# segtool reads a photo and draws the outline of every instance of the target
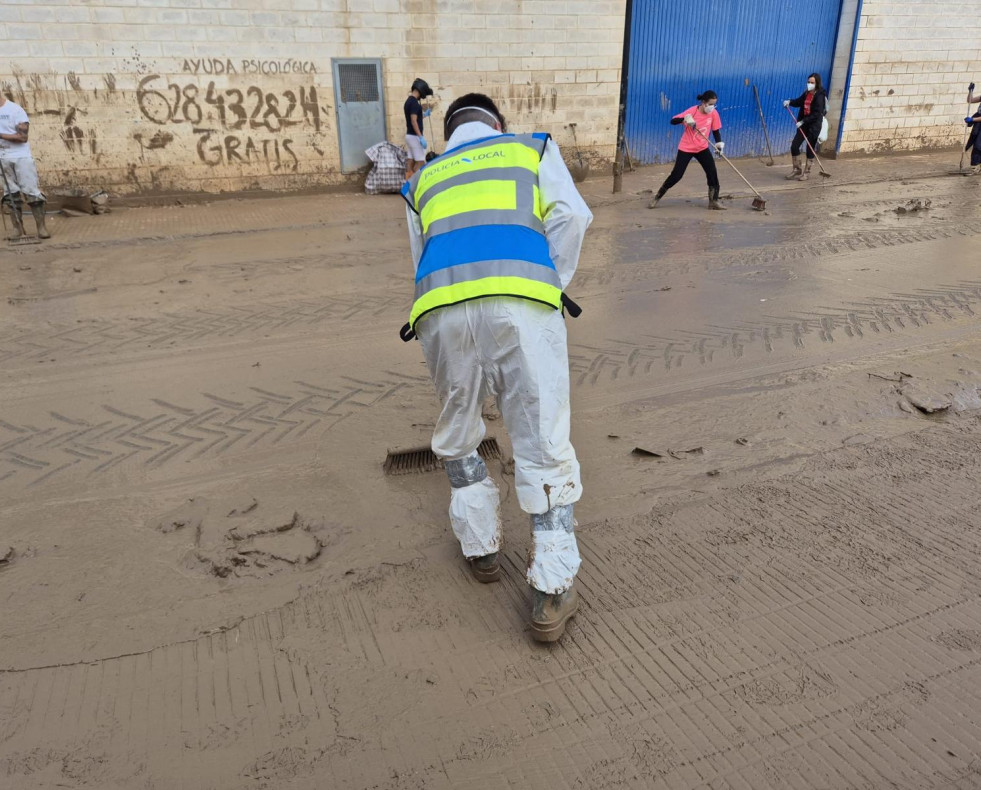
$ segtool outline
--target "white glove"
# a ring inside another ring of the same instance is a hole
[[[803,125],[803,123],[804,122],[800,121],[796,123],[796,126],[799,130]]]
[[[693,116],[689,114],[685,115],[683,120],[686,125],[693,127],[697,124]]]
[[[718,154],[722,154],[725,146],[725,143],[722,141],[715,143],[715,150]]]
[[[790,100],[784,100],[783,103],[783,107],[785,107],[786,108],[790,106]]]

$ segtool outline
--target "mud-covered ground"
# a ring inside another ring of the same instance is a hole
[[[665,168],[629,173],[618,196],[604,177],[582,185],[596,216],[570,293],[585,309],[569,326],[575,441],[583,465],[581,609],[561,644],[541,647],[525,633],[527,521],[515,504],[507,438],[491,403],[486,419],[505,456],[490,467],[502,486],[507,533],[503,581],[486,587],[471,580],[447,524],[448,485],[441,472],[387,476],[382,467],[387,451],[425,446],[438,410],[418,345],[400,343],[412,279],[400,197],[352,195],[221,201],[203,205],[121,209],[104,216],[51,219],[52,241],[0,252],[0,787],[7,788],[548,788],[974,788],[981,785],[981,280],[981,179],[950,176],[958,155],[949,154],[828,162],[835,178],[786,183],[787,164],[740,163],[767,198],[767,213],[756,213],[735,175],[722,171],[729,212],[707,212],[698,168],[652,212],[645,205]]]

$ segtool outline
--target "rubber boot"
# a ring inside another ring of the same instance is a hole
[[[487,583],[498,582],[500,574],[499,552],[493,553],[479,557],[471,558],[469,561],[472,574],[476,580],[482,583]]]
[[[801,166],[801,156],[792,156],[792,161],[793,169],[791,173],[785,177],[788,180],[796,180],[803,172]]]
[[[536,641],[543,642],[554,642],[561,638],[565,630],[567,621],[574,615],[578,608],[578,595],[574,587],[566,591],[556,594],[548,594],[532,588],[533,596],[532,612],[530,622],[532,638]]]
[[[805,181],[809,180],[809,174],[812,168],[812,164],[811,160],[807,160],[803,171],[797,178],[798,181]]]
[[[48,239],[51,237],[46,227],[45,220],[45,204],[44,201],[30,204],[31,210],[36,224],[38,237],[42,239]]]
[[[721,204],[719,196],[719,187],[714,187],[709,189],[709,193],[708,200],[709,200],[708,207],[711,210],[726,210],[726,208]]]
[[[652,209],[656,208],[659,201],[665,194],[663,190],[659,190],[654,196],[651,200],[648,205],[648,209]]]
[[[15,202],[8,197],[2,201],[9,207],[13,228],[13,232],[9,237],[10,240],[16,240],[25,235],[25,230],[23,225],[21,205],[19,201]]]

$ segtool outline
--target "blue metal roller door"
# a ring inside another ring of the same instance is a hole
[[[807,74],[818,71],[828,87],[842,0],[633,0],[629,50],[625,133],[631,156],[640,163],[670,162],[675,158],[680,131],[669,123],[672,116],[697,103],[695,96],[707,88],[717,92],[728,156],[765,154],[765,142],[753,93],[753,84],[757,84],[775,154],[786,151],[795,128],[780,101],[802,94]]]

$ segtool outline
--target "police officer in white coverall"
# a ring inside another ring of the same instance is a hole
[[[486,395],[495,395],[514,448],[516,489],[520,507],[531,516],[533,546],[526,577],[533,590],[531,633],[537,641],[557,641],[579,604],[573,583],[581,562],[574,532],[573,506],[582,496],[579,465],[570,438],[569,370],[562,293],[571,281],[592,215],[576,188],[556,145],[547,134],[508,135],[503,117],[491,98],[477,93],[462,96],[448,107],[443,127],[449,150],[416,173],[403,187],[416,280],[415,301],[403,337],[418,336],[443,407],[432,439],[432,451],[443,460],[451,483],[450,522],[475,577],[484,583],[498,580],[502,534],[498,489],[476,450],[485,436],[481,404]]]

